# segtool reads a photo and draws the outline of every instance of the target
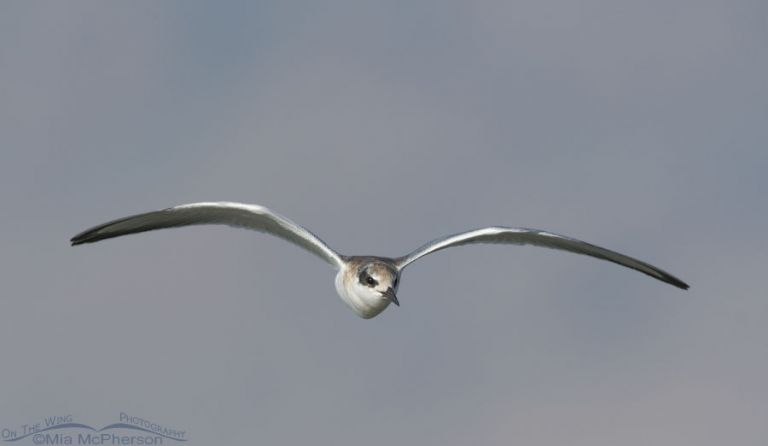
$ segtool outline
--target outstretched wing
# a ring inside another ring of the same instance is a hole
[[[180,205],[162,210],[140,214],[119,219],[96,226],[77,235],[70,240],[73,246],[125,235],[158,229],[207,224],[221,224],[269,233],[295,244],[318,256],[338,269],[343,263],[341,256],[308,230],[263,206],[226,202],[211,202]]]
[[[493,243],[502,244],[531,245],[568,251],[609,261],[638,271],[682,289],[689,289],[688,285],[674,276],[652,265],[622,254],[575,239],[552,233],[534,229],[522,228],[489,227],[468,231],[434,240],[417,249],[408,255],[395,259],[397,266],[401,269],[416,260],[431,253],[450,247],[476,243]]]

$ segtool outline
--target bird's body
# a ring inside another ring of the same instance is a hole
[[[402,271],[407,265],[428,254],[450,247],[478,243],[517,244],[521,245],[528,244],[573,252],[613,262],[639,271],[682,289],[687,289],[688,285],[670,274],[645,262],[582,241],[545,231],[523,228],[491,227],[473,230],[433,240],[405,256],[394,258],[371,256],[344,256],[336,252],[311,232],[282,216],[262,206],[227,202],[188,204],[114,220],[84,231],[71,239],[72,246],[130,234],[165,228],[206,224],[222,224],[269,233],[299,246],[316,255],[337,269],[335,280],[336,290],[344,302],[359,316],[367,319],[378,315],[391,303],[400,304],[396,296]]]
[[[346,258],[346,264],[336,273],[335,284],[337,292],[344,302],[359,316],[366,319],[374,317],[384,310],[394,300],[387,296],[387,290],[391,288],[393,297],[399,285],[399,272],[393,259],[380,257],[364,256],[355,256]],[[369,278],[374,282],[368,284]],[[399,305],[395,296],[394,301]]]

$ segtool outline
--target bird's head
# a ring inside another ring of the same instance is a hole
[[[382,262],[373,261],[361,264],[357,270],[355,286],[358,295],[363,296],[370,300],[382,300],[394,303],[399,306],[399,302],[396,296],[396,292],[399,284],[399,272],[392,266]]]
[[[345,263],[336,276],[336,288],[343,301],[359,316],[366,319],[374,317],[388,307],[390,303],[399,304],[396,294],[399,284],[400,271],[393,259],[365,256],[352,256],[345,259]]]

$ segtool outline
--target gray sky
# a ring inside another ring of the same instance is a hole
[[[188,431],[189,444],[435,445],[496,444],[554,445],[762,445],[768,437],[768,297],[765,286],[768,167],[767,3],[756,1],[487,1],[163,2],[3,2],[0,11],[0,197],[6,210],[0,222],[2,297],[0,304],[0,430],[62,414],[99,427],[114,422],[121,411]],[[402,304],[367,322],[358,318],[336,297],[331,268],[285,242],[259,234],[216,227],[162,231],[71,249],[66,240],[82,229],[115,217],[206,199],[264,204],[306,226],[344,254],[400,255],[437,236],[485,225],[537,227],[577,237],[647,260],[691,283],[686,293],[625,268],[583,257],[527,247],[470,247],[440,252],[408,267],[398,294]]]

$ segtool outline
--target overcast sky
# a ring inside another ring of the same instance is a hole
[[[768,3],[748,0],[554,1],[355,1],[289,2],[49,2],[3,1],[0,10],[0,195],[5,211],[0,222],[0,429],[13,428],[59,414],[100,428],[124,412],[186,431],[191,445],[650,445],[764,445],[768,434],[768,299],[765,285],[768,172]],[[67,239],[81,230],[112,218],[206,199],[265,204],[307,227],[343,254],[401,255],[435,237],[485,225],[536,227],[580,238],[652,262],[692,284],[687,293],[628,269],[586,257],[528,247],[473,246],[444,251],[414,263],[404,274],[397,306],[370,320],[358,319],[335,294],[332,268],[283,241],[261,234],[213,226],[161,231],[71,249]]]

